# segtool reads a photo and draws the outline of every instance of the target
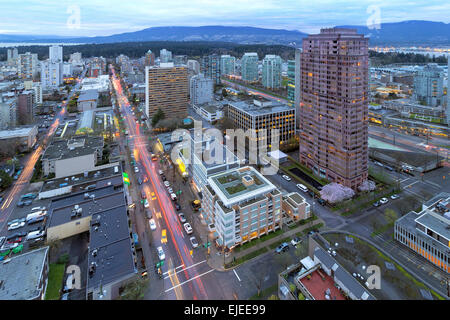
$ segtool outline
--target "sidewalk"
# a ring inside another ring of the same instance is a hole
[[[267,253],[274,251],[268,247],[274,243],[288,237],[292,239],[294,238],[296,233],[301,232],[306,229],[314,226],[321,223],[324,224],[324,220],[318,218],[314,220],[312,225],[308,223],[304,225],[288,230],[273,238],[257,244],[245,250],[240,251],[236,253],[232,252],[229,256],[225,258],[225,263],[230,263],[234,258],[237,259],[245,256],[249,254],[265,247],[269,250]],[[222,254],[219,255],[217,250],[213,245],[212,247],[211,254],[207,262],[210,267],[218,271],[227,271],[233,269],[234,267],[225,270],[224,263],[224,258]],[[287,229],[287,227],[284,227],[283,230]]]

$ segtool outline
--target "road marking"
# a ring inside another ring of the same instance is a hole
[[[424,183],[429,184],[437,188],[441,189],[443,187],[439,185],[430,181],[424,181]]]
[[[184,264],[183,264],[179,266],[174,269],[168,270],[168,271],[163,273],[163,275],[169,274],[168,273],[172,270],[176,270],[180,268],[184,267]]]
[[[241,280],[235,270],[234,268],[233,271],[239,281],[240,283],[241,281]]]
[[[202,260],[204,261],[199,262],[184,269],[177,272],[174,273],[177,274],[184,271],[196,266],[205,262],[206,262],[206,260]],[[170,276],[163,278],[165,279],[169,277]],[[166,272],[166,273],[170,273],[168,272],[170,271]],[[183,265],[182,265],[183,267],[185,266]],[[178,266],[177,268],[179,268]]]
[[[413,185],[420,182],[420,180],[419,182],[418,180],[404,187],[404,189],[405,189],[412,186]]]
[[[174,289],[183,285],[196,279],[205,275],[214,271],[216,270],[214,269],[212,269],[202,274],[196,276],[175,286],[164,291],[166,292],[166,293]]]

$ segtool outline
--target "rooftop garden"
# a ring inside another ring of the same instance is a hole
[[[232,186],[226,188],[226,191],[231,195],[235,194],[242,191],[246,190],[246,188],[244,184],[243,183],[239,183],[239,184]]]
[[[217,179],[219,183],[224,184],[232,182],[238,180],[238,177],[232,174],[228,174],[230,175],[223,176]]]

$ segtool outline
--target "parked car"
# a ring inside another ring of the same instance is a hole
[[[31,213],[33,213],[39,211],[45,211],[46,209],[46,207],[44,206],[40,207],[35,207],[31,209]]]
[[[134,168],[134,172],[137,173],[139,173],[139,169],[136,165]]]
[[[380,199],[380,204],[384,204],[388,203],[389,200],[388,199],[384,197],[385,198]]]
[[[153,231],[156,230],[156,224],[154,220],[155,219],[150,219],[149,222],[150,229]]]
[[[176,202],[175,202],[174,206],[175,204],[175,208],[178,212],[178,210],[181,210],[181,206]]]
[[[171,193],[170,196],[172,200],[172,201],[176,201],[177,199],[176,195],[173,193]]]
[[[31,199],[30,200],[26,200],[22,203],[26,206],[28,206],[32,204],[32,200]]]
[[[25,201],[19,200],[17,203],[17,207],[23,207],[25,205],[24,202]]]
[[[291,178],[289,176],[285,175],[282,176],[285,180],[290,181],[291,181]]]
[[[137,180],[139,185],[142,185],[143,182],[141,178],[139,177]]]
[[[294,247],[298,244],[302,242],[302,239],[299,237],[295,237],[295,238],[291,240],[291,243]]]
[[[24,226],[25,226],[25,222],[24,221],[22,222],[17,222],[13,223],[9,226],[8,227],[8,231],[15,230],[20,228]]]
[[[146,199],[146,192],[143,190],[141,190],[141,197],[142,199]]]
[[[0,238],[0,245],[1,247],[4,243],[6,239],[7,238],[3,236],[1,237]]]
[[[20,244],[18,243],[7,243],[3,245],[0,249],[0,251],[5,251],[10,250],[15,248]]]
[[[9,226],[12,224],[16,223],[25,222],[26,220],[25,216],[24,218],[16,219],[10,221],[6,224]]]
[[[169,194],[173,193],[173,190],[170,186],[168,189]]]
[[[185,223],[187,221],[183,213],[179,213],[178,215],[181,223]]]
[[[6,240],[9,242],[18,238],[21,238],[26,236],[28,234],[25,232],[17,232],[15,233],[10,235],[6,237]]]
[[[145,208],[149,208],[149,203],[147,199],[145,199],[144,202],[144,206]]]
[[[314,200],[315,194],[312,190],[311,191],[310,189],[308,193]]]
[[[399,199],[401,197],[397,194],[394,194],[393,196],[392,194],[390,198],[393,200]]]
[[[279,254],[288,250],[289,250],[289,246],[287,242],[283,243],[276,248],[275,252]]]
[[[165,254],[162,247],[160,246],[158,247],[157,248],[157,252],[159,260],[165,260]]]
[[[186,223],[183,225],[185,230],[187,234],[192,234],[193,230],[190,224],[188,223]]]
[[[38,230],[39,231],[33,231],[28,233],[25,240],[27,241],[36,239],[44,236],[45,232],[46,231],[42,231]]]
[[[170,187],[170,183],[168,181],[164,181],[164,184],[167,188]]]
[[[193,248],[197,248],[199,245],[195,237],[193,236],[194,237],[190,237],[190,241]]]
[[[381,205],[379,201],[375,201],[377,202],[373,203],[374,208],[375,207],[379,207]]]
[[[306,193],[307,191],[308,193],[308,188],[302,184],[297,184],[297,186],[296,184],[297,188]]]
[[[161,170],[157,171],[159,172],[159,175],[163,175],[163,171]]]
[[[316,201],[321,205],[324,206],[326,205],[326,201],[324,199],[320,198]]]

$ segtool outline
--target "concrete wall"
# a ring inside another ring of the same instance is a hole
[[[86,217],[79,219],[74,220],[58,226],[50,227],[47,230],[47,242],[54,240],[62,239],[70,237],[84,232],[89,231],[90,227],[91,215]]]
[[[95,170],[95,153],[86,155],[67,159],[59,160],[55,161],[55,178],[66,177],[71,175],[83,173],[82,172]]]

